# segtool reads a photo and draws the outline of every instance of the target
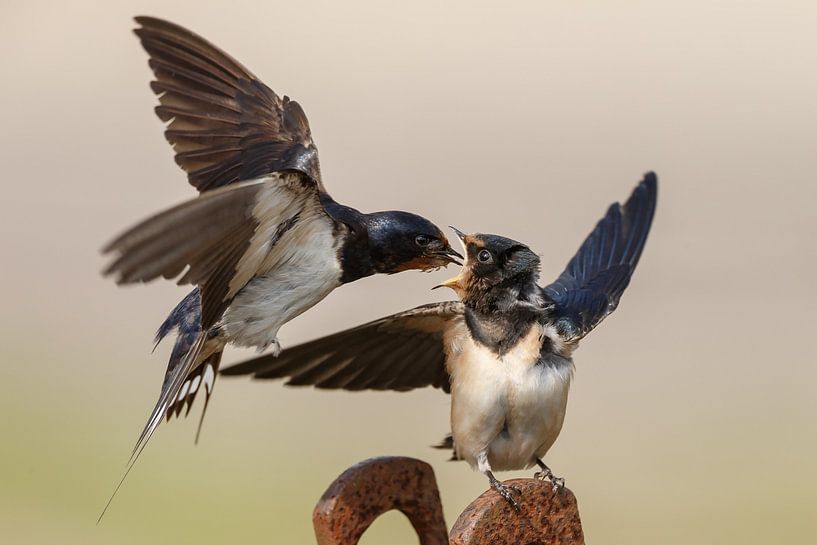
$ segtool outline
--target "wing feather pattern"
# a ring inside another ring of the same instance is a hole
[[[657,179],[654,173],[649,172],[635,189],[625,204],[614,203],[583,243],[560,276],[551,284],[542,289],[544,294],[556,304],[555,322],[562,336],[571,341],[582,338],[615,309],[628,284],[643,251],[655,211],[657,195]]]
[[[463,305],[457,301],[425,305],[284,350],[279,356],[264,355],[221,370],[222,375],[251,375],[259,379],[289,378],[287,385],[312,385],[319,388],[354,390],[390,390],[405,391],[430,385],[450,392],[449,377],[445,367],[447,349],[445,335],[448,329],[463,319]]]
[[[323,189],[317,152],[305,114],[299,105],[285,96],[281,98],[234,58],[194,33],[178,25],[153,17],[136,17],[136,22],[141,26],[134,30],[150,58],[149,65],[155,77],[150,87],[159,98],[156,114],[163,121],[168,123],[165,136],[176,152],[176,163],[188,173],[189,182],[201,192],[287,169],[299,170],[308,176]]]
[[[237,292],[265,266],[275,266],[264,261],[279,241],[281,233],[293,227],[296,222],[306,223],[328,218],[322,206],[316,184],[299,172],[281,172],[203,193],[197,198],[155,215],[123,233],[104,248],[102,252],[116,255],[103,274],[114,274],[120,284],[150,281],[160,277],[171,279],[181,276],[178,283],[200,285],[202,306],[201,327],[206,332],[219,318]]]

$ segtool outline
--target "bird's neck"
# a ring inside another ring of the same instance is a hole
[[[333,219],[346,227],[346,234],[342,243],[338,250],[338,257],[341,263],[342,270],[341,283],[349,283],[379,273],[392,273],[399,264],[399,258],[390,246],[388,235],[394,227],[387,221],[385,212],[363,213],[333,201],[324,203],[324,207]]]
[[[468,307],[481,314],[490,315],[512,313],[518,312],[521,307],[533,307],[540,308],[545,305],[538,283],[538,275],[537,271],[529,271],[506,279],[495,285],[486,285],[483,281],[479,280],[468,282],[465,292],[461,294],[463,302]]]
[[[539,316],[530,312],[504,313],[484,313],[466,306],[465,314],[466,324],[473,339],[499,355],[506,353],[515,346],[518,341],[527,334],[531,326],[537,322]]]
[[[477,295],[473,294],[464,298],[466,323],[474,339],[500,355],[513,347],[520,338],[526,335],[532,325],[542,319],[548,310],[542,299],[534,277],[523,282],[518,281],[511,286],[496,286]]]

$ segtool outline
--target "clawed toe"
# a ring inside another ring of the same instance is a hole
[[[498,492],[513,508],[515,511],[520,512],[520,506],[518,502],[514,499],[512,492],[516,492],[517,494],[521,495],[521,490],[514,486],[509,485],[505,485],[497,481],[492,483],[492,488]]]
[[[550,480],[553,486],[553,491],[557,492],[565,487],[565,482],[564,478],[555,476],[548,466],[544,464],[541,460],[537,460],[537,463],[543,471],[534,472],[534,478],[543,481]]]

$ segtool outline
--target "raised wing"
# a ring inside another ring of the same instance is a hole
[[[221,375],[242,375],[251,374],[260,379],[273,379],[289,377],[286,385],[313,385],[319,388],[354,390],[388,390],[405,391],[430,385],[450,392],[450,383],[445,364],[447,350],[445,333],[463,319],[463,305],[458,302],[445,302],[425,305],[284,350],[278,357],[267,354],[222,370]]]
[[[201,287],[202,312],[201,321],[202,331],[207,331],[219,318],[237,292],[263,268],[270,271],[287,258],[287,239],[301,243],[318,229],[332,230],[334,225],[321,204],[316,184],[299,172],[281,172],[203,193],[197,198],[172,208],[144,221],[122,234],[104,248],[102,252],[118,254],[103,273],[116,275],[118,283],[146,282],[162,276],[169,279],[180,276],[179,284],[195,284]]]
[[[311,178],[323,191],[317,151],[313,141],[307,119],[301,107],[286,96],[282,99],[236,60],[193,32],[167,21],[150,17],[136,17],[136,21],[141,27],[134,30],[150,57],[149,64],[156,78],[150,86],[159,97],[160,105],[155,110],[160,119],[168,123],[165,135],[176,152],[175,160],[188,174],[189,183],[202,192],[284,169],[299,170]]]
[[[544,294],[555,303],[555,322],[562,336],[569,340],[581,339],[616,308],[642,253],[651,225],[655,210],[657,194],[657,180],[655,174],[649,172],[635,189],[625,204],[614,203],[584,242],[561,275],[554,282],[543,289]]]

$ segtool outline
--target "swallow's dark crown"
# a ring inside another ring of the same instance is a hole
[[[540,259],[527,245],[509,238],[497,235],[476,233],[465,237],[467,257],[467,266],[470,270],[472,288],[480,292],[484,292],[496,288],[506,288],[526,284],[534,283],[538,280]],[[484,250],[488,250],[492,256],[491,262],[486,264],[480,261],[479,254]]]
[[[425,218],[412,213],[401,211],[383,211],[365,215],[368,234],[368,245],[373,267],[373,272],[382,273],[393,273],[412,268],[418,268],[427,258],[423,248],[418,245],[416,241],[417,237],[421,235],[429,238],[434,246],[439,246],[440,250],[448,246],[447,239],[438,227]]]
[[[480,248],[486,248],[493,251],[501,252],[505,252],[515,247],[520,247],[527,248],[527,245],[512,239],[500,235],[481,233],[475,233],[469,236]]]
[[[334,201],[327,196],[323,196],[323,204],[328,213],[338,222],[347,225],[349,231],[339,250],[339,256],[343,272],[341,281],[346,283],[378,273],[392,273],[417,267],[429,258],[416,243],[416,236],[421,235],[429,237],[434,245],[441,241],[440,250],[449,247],[446,237],[438,227],[428,220],[416,214],[402,211],[383,211],[371,213],[363,213]],[[446,265],[450,260],[441,260],[436,266]]]

